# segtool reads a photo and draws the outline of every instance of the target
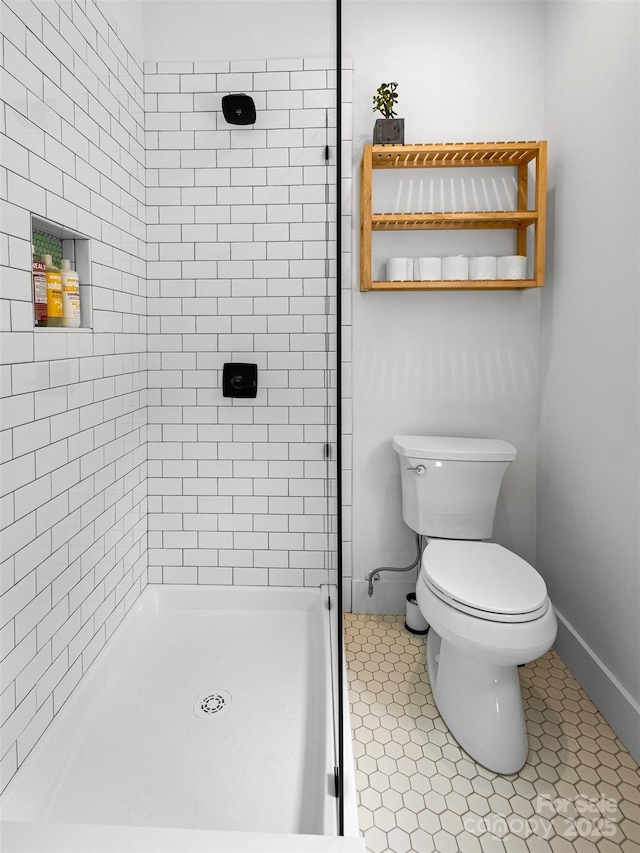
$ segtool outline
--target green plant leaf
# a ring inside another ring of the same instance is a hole
[[[386,118],[393,118],[396,114],[394,110],[394,106],[398,100],[398,96],[396,91],[398,84],[397,82],[381,83],[373,97],[373,112],[378,111]]]

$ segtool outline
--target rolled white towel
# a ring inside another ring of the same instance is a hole
[[[497,258],[494,256],[478,256],[469,258],[469,278],[472,280],[492,280],[496,279],[497,265]]]
[[[414,274],[417,281],[433,281],[442,279],[442,260],[438,257],[421,257],[414,260]]]
[[[465,256],[450,256],[442,258],[442,280],[467,280],[469,276],[469,258]]]
[[[501,280],[521,280],[526,278],[526,274],[527,260],[526,256],[516,255],[512,256],[502,256],[497,258],[497,278]]]
[[[413,279],[413,258],[401,257],[387,259],[387,281],[409,281]]]

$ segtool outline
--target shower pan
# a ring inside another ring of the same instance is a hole
[[[262,850],[365,850],[357,837],[339,839],[333,785],[334,761],[330,621],[326,603],[327,589],[222,589],[159,585],[147,587],[104,651],[2,797],[2,850]],[[148,843],[159,846],[146,847],[139,837],[140,827],[149,829]],[[350,801],[356,797],[352,775],[346,783]],[[358,835],[351,818],[350,834]]]

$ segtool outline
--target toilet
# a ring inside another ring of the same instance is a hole
[[[494,516],[503,477],[518,451],[510,444],[502,440],[434,436],[396,435],[392,443],[400,461],[403,520],[413,531],[427,537],[416,590],[418,606],[430,627],[427,637],[427,662],[430,684],[438,710],[458,743],[481,765],[499,774],[518,773],[528,757],[528,744],[517,667],[546,653],[555,641],[557,622],[543,579],[531,565],[502,546],[488,541],[493,533]]]

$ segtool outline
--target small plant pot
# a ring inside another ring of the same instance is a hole
[[[418,606],[415,593],[409,593],[406,597],[406,617],[405,626],[408,631],[417,635],[423,635],[427,633],[429,629],[429,625],[420,611]]]
[[[404,144],[404,118],[396,118],[386,119],[377,119],[374,126],[373,137],[373,144]]]

